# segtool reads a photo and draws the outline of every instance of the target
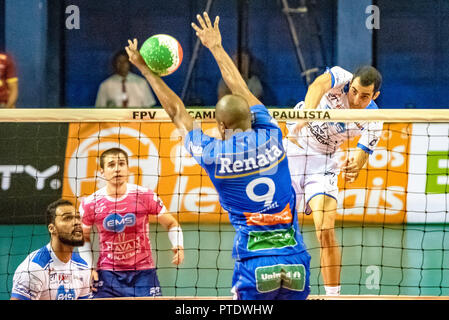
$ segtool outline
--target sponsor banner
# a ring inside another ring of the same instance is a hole
[[[421,124],[413,124],[413,133],[410,144],[410,152],[409,171],[407,205],[407,222],[412,223],[448,223],[449,194],[449,124],[445,123],[423,123]]]
[[[112,147],[121,147],[129,153],[131,174],[129,181],[155,190],[163,201],[169,212],[176,214],[180,222],[209,223],[229,223],[227,213],[222,210],[218,201],[218,195],[206,173],[186,151],[181,138],[173,124],[166,122],[132,123],[87,123],[70,125],[66,154],[64,186],[63,193],[65,197],[86,197],[105,185],[100,173],[98,158],[102,151]],[[401,223],[422,221],[427,212],[440,210],[432,206],[447,209],[447,168],[448,164],[447,127],[439,130],[446,131],[444,142],[436,143],[440,148],[433,148],[426,139],[434,142],[434,137],[428,139],[428,133],[421,135],[419,130],[428,130],[429,124],[394,123],[384,125],[384,132],[374,152],[354,183],[347,183],[340,177],[338,183],[339,188],[337,220],[367,223]],[[344,145],[339,155],[339,161],[343,161],[356,148],[357,138]],[[215,123],[202,123],[203,129],[208,135],[217,135]],[[265,216],[248,216],[247,219],[262,219],[266,222]],[[441,221],[441,214],[432,220],[427,218],[427,222]],[[435,204],[425,200],[434,200],[433,196],[441,198]],[[437,169],[436,174],[428,175],[427,170]],[[419,218],[410,219],[410,213],[414,214],[414,210]],[[312,216],[304,216],[305,221],[312,222]],[[285,133],[285,123],[279,122],[281,127]],[[424,167],[418,163],[426,159]],[[283,212],[277,218],[284,218]],[[414,182],[417,178],[425,181]],[[419,206],[412,204],[419,201]],[[425,152],[430,146],[429,153]]]
[[[0,224],[37,224],[46,223],[45,212],[47,205],[61,197],[63,176],[64,160],[67,138],[68,124],[58,124],[0,123],[0,130],[0,187]]]
[[[288,229],[279,229],[267,231],[251,231],[249,232],[247,249],[250,251],[254,251],[270,249],[279,249],[287,247],[293,247],[297,245],[295,237],[296,230],[292,227]]]
[[[75,200],[91,194],[106,184],[100,173],[98,158],[102,151],[112,147],[121,147],[130,154],[130,182],[151,188],[159,194],[169,212],[177,214],[180,222],[229,222],[227,214],[220,207],[217,193],[206,174],[184,148],[180,137],[172,122],[132,122],[128,123],[84,123],[80,124],[50,123],[33,124],[1,123],[0,128],[1,136],[4,142],[0,144],[0,223],[41,223],[45,221],[44,213],[47,205],[61,196]],[[447,210],[449,203],[449,141],[448,136],[449,124],[445,123],[384,124],[384,131],[379,143],[355,183],[346,183],[340,178],[338,183],[339,189],[337,220],[372,223],[448,223]],[[343,161],[356,146],[357,140],[351,140],[342,149],[339,160]],[[202,123],[206,135],[217,135],[215,123]],[[247,215],[248,220],[270,222],[266,215]],[[290,219],[288,212],[281,212],[272,219]],[[279,124],[285,133],[285,123],[280,120]],[[312,222],[311,216],[303,216],[306,221]]]
[[[411,124],[399,124],[384,124],[383,132],[380,140],[358,177],[353,183],[345,182],[340,174],[338,182],[339,192],[338,200],[337,219],[345,221],[352,221],[372,223],[406,223],[406,212],[409,153],[410,141],[412,130]],[[339,160],[341,163],[356,149],[358,138],[354,138],[342,147]]]
[[[278,264],[280,265],[265,266],[256,268],[255,273],[257,291],[264,293],[276,290],[282,287],[291,290],[298,291],[302,291],[305,289],[306,271],[305,266],[301,264],[292,265],[288,265]]]
[[[64,197],[80,199],[89,195],[105,185],[100,171],[99,157],[103,151],[113,147],[123,148],[129,155],[130,176],[129,182],[151,188],[159,195],[170,213],[174,213],[181,222],[229,222],[227,213],[221,210],[218,200],[218,195],[206,173],[187,152],[183,145],[183,141],[172,123],[164,122],[154,122],[150,123],[92,123],[70,124],[66,153],[65,174],[63,193]],[[204,123],[203,128],[207,134],[216,135],[216,125],[212,123]]]

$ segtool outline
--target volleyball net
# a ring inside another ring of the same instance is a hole
[[[103,151],[118,146],[129,154],[130,182],[150,188],[158,194],[168,210],[181,223],[184,233],[185,262],[178,266],[171,264],[172,250],[166,231],[156,224],[150,226],[150,238],[164,297],[229,297],[234,263],[231,257],[234,233],[227,214],[220,206],[217,193],[207,175],[184,148],[182,139],[163,109],[17,109],[0,111],[0,284],[0,299],[9,299],[14,270],[28,254],[49,242],[44,213],[49,203],[61,197],[71,200],[79,206],[81,200],[106,185],[100,174],[98,158]],[[286,135],[286,122],[299,120],[333,122],[384,121],[380,142],[353,184],[338,179],[339,186],[336,233],[342,256],[341,277],[342,294],[357,296],[449,296],[449,239],[447,235],[449,176],[449,110],[350,110],[308,111],[285,109],[269,109]],[[311,257],[311,294],[320,296],[324,294],[320,265],[320,246],[316,238],[312,217],[303,214],[299,208],[300,228]],[[188,109],[207,135],[217,136],[214,109]],[[342,146],[341,161],[357,146],[357,137]]]

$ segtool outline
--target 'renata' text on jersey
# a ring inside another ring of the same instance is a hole
[[[226,140],[219,140],[206,135],[199,129],[192,130],[186,137],[185,146],[188,151],[205,170],[216,188],[221,206],[229,213],[230,220],[236,231],[233,252],[233,258],[240,259],[257,256],[272,255],[286,255],[301,252],[305,249],[302,238],[298,229],[297,216],[295,209],[295,196],[292,186],[288,162],[282,143],[282,132],[263,104],[250,107],[253,119],[252,129],[244,132],[236,132]]]
[[[332,122],[314,121],[308,123],[302,130],[297,139],[300,145],[325,154],[332,154],[336,152],[343,142],[354,137],[360,136],[358,143],[358,147],[371,154],[379,141],[383,126],[383,122]],[[317,108],[321,110],[332,109],[349,109],[348,95],[349,85],[353,77],[352,73],[345,70],[340,67],[336,66],[330,69],[327,69],[326,73],[330,73],[332,81],[332,87],[322,98]],[[377,109],[378,107],[373,100],[365,109]],[[294,109],[302,109],[304,106],[304,102],[299,102]],[[290,129],[297,123],[287,123],[287,127]]]
[[[80,206],[80,211],[83,225],[90,227],[95,225],[99,233],[100,252],[98,261],[97,268],[103,270],[123,271],[151,269],[155,267],[151,252],[151,244],[149,238],[149,226],[148,215],[160,215],[166,212],[165,207],[159,197],[150,189],[131,184],[127,184],[127,191],[125,195],[119,198],[114,198],[107,195],[105,187],[99,190],[85,199]]]
[[[70,300],[90,298],[90,281],[91,271],[87,263],[82,259],[77,251],[74,251],[70,260],[66,263],[59,260],[51,248],[50,244],[47,245],[33,252],[19,265],[14,274],[12,292],[11,297],[23,300]]]

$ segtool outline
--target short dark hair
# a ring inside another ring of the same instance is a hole
[[[128,58],[128,54],[127,54],[126,50],[122,49],[114,53],[114,54],[111,61],[114,72],[117,70],[117,66],[116,68],[118,58],[122,56],[124,56]]]
[[[362,66],[360,67],[354,72],[353,79],[359,78],[360,84],[365,87],[374,84],[374,93],[378,92],[380,90],[382,83],[382,76],[379,71],[375,68],[371,66],[365,65],[367,66]]]
[[[65,199],[58,199],[47,206],[46,213],[46,219],[47,225],[54,223],[55,223],[56,213],[57,208],[61,206],[73,206],[74,208],[74,204],[70,201]]]
[[[110,148],[102,153],[100,157],[100,167],[104,170],[105,158],[110,155],[114,155],[123,154],[125,157],[127,165],[128,164],[129,164],[127,152],[122,149],[118,148]]]

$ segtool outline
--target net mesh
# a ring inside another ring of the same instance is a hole
[[[0,171],[1,175],[0,220],[0,299],[9,299],[15,269],[28,254],[49,242],[44,213],[45,207],[52,201],[60,197],[71,199],[78,205],[82,199],[105,185],[99,171],[98,158],[102,151],[117,146],[128,152],[130,172],[129,182],[148,187],[158,194],[167,208],[181,223],[184,232],[185,262],[178,267],[171,263],[172,253],[166,230],[156,223],[150,225],[152,252],[164,296],[179,297],[229,297],[234,263],[231,257],[234,233],[227,214],[219,205],[217,193],[206,174],[187,153],[177,132],[162,109],[145,110],[14,110],[7,113],[0,109]],[[346,295],[395,296],[449,296],[449,243],[447,234],[449,174],[449,113],[441,110],[378,110],[374,112],[351,111],[307,114],[272,108],[272,113],[286,134],[285,121],[293,119],[331,121],[385,121],[380,141],[357,180],[350,184],[338,179],[338,206],[335,230],[342,257],[341,274],[342,293]],[[320,249],[312,218],[300,212],[300,228],[311,257],[311,295],[324,295],[320,261]],[[213,109],[192,109],[191,113],[208,135],[217,135]],[[357,139],[352,139],[342,146],[341,160],[356,147]],[[98,237],[94,234],[94,251],[98,251]]]

